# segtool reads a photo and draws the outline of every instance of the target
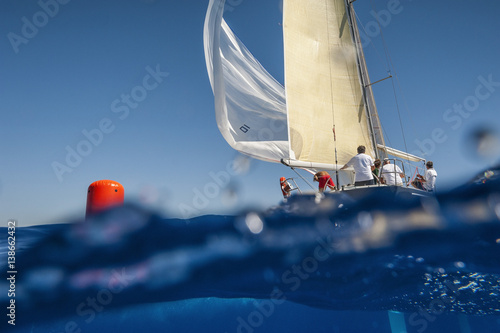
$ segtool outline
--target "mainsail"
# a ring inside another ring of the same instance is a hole
[[[284,18],[285,81],[291,149],[295,156],[290,157],[303,162],[320,163],[332,165],[337,164],[344,165],[356,152],[358,145],[364,145],[370,155],[375,156],[375,147],[372,140],[359,73],[356,48],[351,33],[344,0],[285,0],[284,5]],[[338,153],[336,158],[335,147]]]
[[[214,92],[217,124],[226,141],[236,150],[256,158],[274,162],[280,162],[293,167],[336,170],[356,154],[358,145],[364,145],[369,155],[384,157],[389,151],[385,145],[377,112],[373,98],[352,6],[348,0],[284,0],[283,11],[285,89],[263,68],[230,29],[222,17],[225,0],[210,0],[204,27],[205,55],[210,81]],[[393,149],[389,152],[401,153]]]

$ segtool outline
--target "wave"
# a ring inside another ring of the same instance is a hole
[[[87,220],[60,225],[47,225],[16,229],[15,315],[26,323],[44,322],[77,315],[82,320],[91,319],[99,308],[116,309],[132,306],[196,299],[240,299],[244,298],[265,300],[268,308],[286,301],[326,310],[381,311],[389,310],[415,314],[414,321],[418,320],[423,308],[428,313],[478,315],[500,315],[500,180],[496,169],[457,189],[428,198],[398,199],[390,200],[382,195],[371,195],[355,203],[340,205],[336,196],[328,197],[319,204],[311,204],[311,198],[297,197],[287,204],[265,212],[248,211],[236,216],[203,216],[187,220],[164,218],[150,211],[131,205],[111,210]],[[2,269],[7,272],[7,229],[3,227],[0,248]],[[9,307],[12,298],[5,292],[0,295],[1,308]],[[0,283],[1,290],[9,290],[9,281]]]

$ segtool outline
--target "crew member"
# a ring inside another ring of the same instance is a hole
[[[280,180],[280,185],[281,189],[284,199],[285,199],[291,196],[291,190],[292,190],[290,185],[286,179],[285,177],[281,177]]]
[[[429,192],[433,192],[435,188],[435,184],[437,176],[437,172],[434,170],[432,161],[428,161],[426,164],[426,169],[427,169],[423,177],[419,174],[417,174],[416,178],[412,183],[412,185],[416,188],[425,190]]]
[[[355,186],[372,185],[374,184],[374,177],[372,172],[375,168],[373,158],[365,153],[367,147],[360,145],[357,149],[358,154],[351,158],[340,170],[346,169],[347,167],[352,166],[355,172]]]
[[[319,182],[319,192],[324,192],[328,187],[331,191],[335,189],[335,185],[331,177],[328,172],[324,171],[320,171],[314,175],[313,180]]]

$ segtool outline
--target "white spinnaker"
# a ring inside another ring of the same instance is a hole
[[[205,56],[207,69],[214,94],[216,119],[220,131],[227,142],[236,150],[255,158],[279,163],[281,159],[289,157],[289,149],[285,94],[284,89],[263,67],[233,33],[222,17],[225,0],[210,0],[204,27],[204,36]]]

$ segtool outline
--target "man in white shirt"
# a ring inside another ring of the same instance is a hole
[[[417,175],[417,178],[412,184],[414,187],[425,190],[429,192],[433,192],[435,188],[435,184],[437,176],[437,172],[434,170],[432,161],[428,161],[426,164],[426,170],[427,168],[423,178],[421,175]]]
[[[434,191],[435,187],[435,184],[437,176],[437,172],[434,170],[432,161],[428,161],[426,164],[427,169],[425,174],[425,178],[423,184],[422,184],[424,189],[430,192],[430,191]]]
[[[371,156],[365,154],[366,148],[362,145],[357,148],[358,154],[351,158],[341,169],[342,170],[350,166],[354,167],[355,175],[355,186],[372,185],[374,184],[374,181],[372,172],[374,169],[374,162]]]
[[[389,159],[385,158],[383,164],[383,166],[380,172],[380,178],[382,178],[385,184],[390,185],[395,185],[399,186],[403,185],[402,179],[404,176],[404,174],[398,166],[390,163]]]

